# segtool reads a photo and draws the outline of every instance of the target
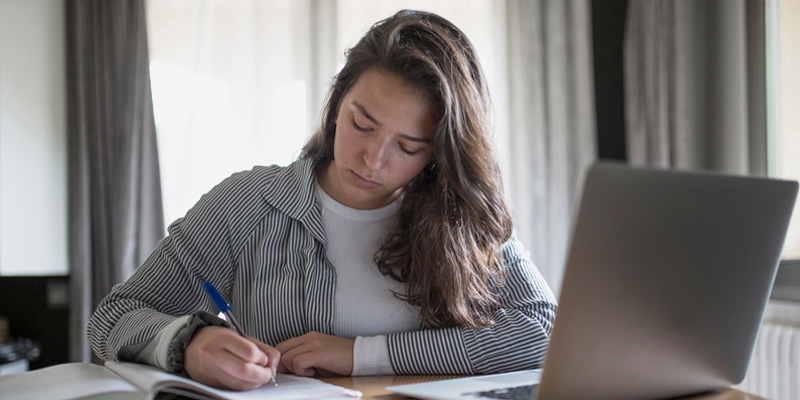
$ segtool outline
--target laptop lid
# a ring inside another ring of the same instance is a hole
[[[621,164],[598,163],[589,169],[576,219],[554,329],[536,399],[644,399],[674,397],[732,385],[743,380],[773,281],[798,188],[797,182],[706,173],[628,167]],[[538,383],[539,371],[534,371],[395,386],[386,389],[413,397],[432,399],[492,398],[486,392]],[[503,390],[498,390],[499,398],[508,398]]]
[[[602,163],[590,167],[575,224],[556,318],[537,399],[622,399],[671,397],[734,385],[743,379],[772,286],[798,188],[797,182],[694,172],[640,168]]]

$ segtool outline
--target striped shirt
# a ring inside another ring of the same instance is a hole
[[[235,316],[248,334],[270,345],[313,331],[334,334],[336,271],[326,257],[326,238],[320,217],[321,209],[315,195],[314,163],[304,158],[286,167],[259,167],[232,175],[203,196],[188,212],[169,227],[169,235],[160,242],[152,254],[128,281],[115,287],[98,306],[89,323],[88,336],[94,352],[104,360],[132,360],[162,328],[176,319],[199,310],[217,312],[201,286],[204,281],[210,281],[229,302],[235,305]],[[481,374],[541,367],[548,343],[556,308],[554,296],[516,238],[512,238],[501,247],[506,275],[501,307],[494,311],[495,325],[480,329],[458,328],[420,329],[386,335],[393,371],[399,374]]]

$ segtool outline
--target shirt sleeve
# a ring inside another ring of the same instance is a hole
[[[171,343],[180,330],[188,324],[190,316],[185,316],[176,319],[161,330],[139,353],[134,356],[134,361],[141,363],[145,363],[159,368],[165,370],[169,370],[169,348]]]
[[[131,361],[166,327],[179,318],[200,311],[217,312],[201,285],[205,281],[211,281],[224,296],[231,291],[238,253],[246,239],[265,212],[265,206],[259,194],[252,189],[253,174],[243,171],[223,181],[206,194],[188,212],[169,227],[169,235],[162,240],[144,263],[128,281],[115,287],[100,303],[90,319],[86,333],[95,354],[103,360],[120,361]]]
[[[517,370],[539,368],[543,363],[556,310],[556,301],[552,292],[516,238],[512,236],[501,248],[505,267],[505,284],[500,308],[493,312],[494,324],[483,329],[455,328],[429,329],[388,335],[389,354],[394,371],[398,374],[463,374],[467,375],[505,372]]]
[[[377,335],[379,336],[366,337],[358,336],[355,341],[353,358],[354,362],[352,376],[381,375],[394,375],[395,373],[391,365],[387,339],[386,335]]]

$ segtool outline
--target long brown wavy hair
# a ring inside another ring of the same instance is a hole
[[[402,77],[405,81],[429,94],[434,101],[438,118],[430,164],[405,187],[397,226],[389,235],[374,258],[381,272],[407,284],[406,293],[394,295],[421,309],[421,322],[429,327],[483,327],[493,324],[491,313],[498,305],[503,279],[499,246],[511,236],[512,224],[510,214],[504,198],[501,174],[490,139],[492,127],[492,106],[484,74],[472,43],[456,26],[436,14],[405,9],[391,17],[376,23],[356,45],[347,51],[345,66],[335,77],[323,110],[321,126],[306,144],[301,157],[314,159],[318,166],[332,160],[337,115],[342,99],[365,70],[380,68]]]

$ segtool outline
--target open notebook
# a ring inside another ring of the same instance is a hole
[[[361,397],[361,393],[313,379],[280,373],[277,377],[278,387],[268,384],[259,389],[248,391],[232,391],[213,388],[199,383],[143,364],[107,362],[105,367],[88,363],[67,363],[29,372],[0,377],[0,398],[19,400],[49,400],[98,399],[135,400],[155,399],[159,394],[173,394],[195,399],[240,400],[260,399],[281,400],[351,399]]]
[[[745,375],[763,313],[769,297],[798,188],[797,182],[716,174],[640,168],[600,163],[589,170],[574,228],[554,328],[543,370],[530,371],[390,387],[386,389],[409,396],[433,399],[496,398],[545,399],[641,399],[673,397],[728,387],[741,381]]]

